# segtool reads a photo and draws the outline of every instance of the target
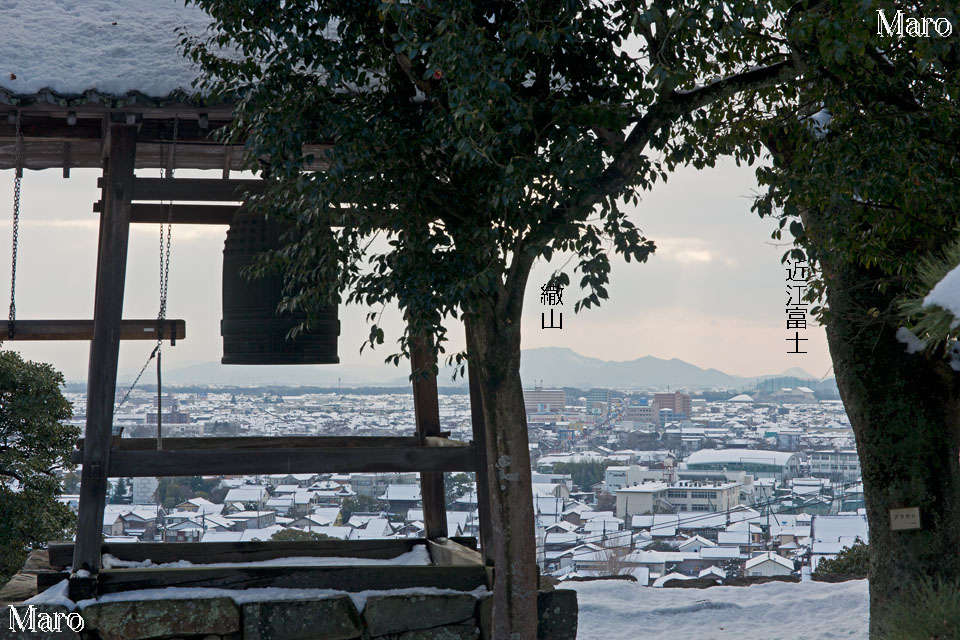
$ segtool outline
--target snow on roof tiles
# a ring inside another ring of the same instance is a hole
[[[202,35],[211,21],[211,17],[195,6],[185,6],[183,0],[87,0],[14,0],[3,3],[3,36],[0,40],[0,94],[28,96],[47,90],[64,95],[76,95],[88,92],[118,96],[134,92],[157,98],[167,97],[176,92],[192,92],[191,83],[198,73],[191,62],[178,52],[177,27],[185,26],[191,34]]]

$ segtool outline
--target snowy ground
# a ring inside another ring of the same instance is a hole
[[[618,580],[566,583],[561,586],[578,591],[579,611],[578,640],[648,640],[679,637],[684,640],[792,640],[833,639],[868,640],[868,592],[866,579],[833,584],[817,582],[787,583],[775,582],[747,587],[714,587],[706,589],[652,588]]]

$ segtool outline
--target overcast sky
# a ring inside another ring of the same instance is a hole
[[[785,271],[779,260],[784,250],[769,238],[776,221],[760,219],[749,208],[757,188],[752,169],[727,162],[710,171],[680,170],[648,194],[630,217],[657,246],[656,254],[644,265],[613,259],[609,300],[601,307],[573,315],[574,290],[564,292],[563,330],[541,330],[540,287],[563,258],[535,266],[524,307],[523,348],[550,346],[568,347],[583,355],[609,360],[629,360],[647,355],[684,360],[698,366],[746,376],[776,373],[799,366],[819,379],[831,370],[824,330],[811,322],[803,333],[807,354],[788,354]],[[59,170],[24,173],[17,292],[18,318],[92,318],[98,218],[90,206],[100,197],[95,183],[100,171],[74,169],[70,179],[63,179]],[[167,317],[186,319],[187,339],[164,351],[164,367],[170,369],[219,360],[222,351],[219,333],[222,248],[226,226],[175,226],[174,231]],[[153,225],[132,225],[124,309],[124,318],[156,318],[158,303],[159,229]],[[50,362],[70,380],[86,379],[89,342],[7,342],[3,347],[16,349],[29,359]],[[357,353],[366,331],[362,307],[341,307],[341,363],[379,365],[391,351],[386,344],[374,352]],[[13,171],[0,171],[0,193],[8,193],[2,215],[3,243],[0,278],[8,283]],[[120,354],[120,378],[128,378],[138,370],[153,347],[149,342],[123,342]],[[462,348],[462,326],[451,327],[454,348]],[[401,327],[397,313],[386,326],[395,339]],[[144,377],[147,384],[155,381],[152,371]],[[180,171],[180,177],[201,174]]]

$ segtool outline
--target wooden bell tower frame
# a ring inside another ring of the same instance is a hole
[[[72,455],[82,466],[76,544],[51,544],[51,555],[74,567],[69,590],[73,600],[131,588],[184,584],[176,570],[156,571],[149,576],[128,569],[121,572],[101,569],[102,527],[108,477],[287,473],[419,471],[426,531],[435,564],[446,564],[444,573],[390,571],[389,586],[447,586],[471,588],[491,581],[492,555],[484,430],[474,370],[469,371],[473,442],[452,442],[440,427],[436,376],[428,376],[413,383],[417,435],[409,437],[312,437],[167,438],[159,451],[153,439],[119,438],[112,433],[120,340],[131,338],[156,339],[156,320],[123,321],[122,312],[130,224],[166,222],[169,209],[148,201],[236,202],[238,191],[256,192],[263,185],[257,180],[230,180],[229,173],[240,168],[241,148],[214,142],[210,132],[231,122],[231,105],[199,107],[182,102],[159,103],[134,99],[111,104],[86,103],[73,107],[23,100],[0,106],[0,169],[32,169],[61,168],[67,178],[71,167],[102,167],[101,199],[93,208],[101,214],[93,321],[17,320],[15,339],[89,339],[90,347],[85,434]],[[477,471],[481,554],[474,558],[447,540],[443,471]],[[283,572],[273,568],[209,571],[205,579],[190,578],[190,586],[287,586],[324,588],[344,581],[341,571],[334,582],[323,566]],[[344,543],[231,543],[231,562],[286,555],[361,554],[372,545]],[[237,206],[221,204],[180,205],[173,205],[173,224],[229,224]],[[177,168],[222,169],[222,179],[137,178],[135,168]],[[429,366],[429,345],[422,339],[412,341],[411,367],[415,370]],[[151,547],[177,548],[199,559],[206,543],[162,543]],[[164,328],[164,336],[185,339],[184,322],[172,319]],[[23,166],[16,166],[14,121],[19,111]],[[175,160],[171,151],[175,118],[179,119]],[[118,545],[111,545],[110,552],[119,556]],[[214,555],[223,558],[222,542]]]

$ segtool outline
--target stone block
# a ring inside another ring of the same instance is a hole
[[[474,640],[480,635],[475,622],[472,620],[467,623],[452,625],[446,625],[429,629],[414,630],[398,634],[392,634],[383,638],[402,640]]]
[[[67,618],[71,612],[63,605],[42,604],[32,605],[17,604],[3,606],[0,618],[0,640],[80,640],[82,618],[75,615]],[[27,631],[21,631],[19,624],[23,624]],[[32,628],[37,632],[29,632]],[[10,626],[14,625],[13,631]]]
[[[538,592],[538,640],[576,640],[578,617],[578,604],[576,591],[568,589],[558,589],[560,590],[542,591]]]
[[[481,640],[491,640],[492,636],[492,626],[493,598],[491,594],[477,599],[476,617],[480,632],[480,636]]]
[[[362,635],[362,624],[357,610],[349,596],[338,596],[330,598],[307,600],[280,600],[245,603],[241,606],[244,640],[352,640]]]
[[[240,612],[231,598],[195,598],[190,599],[150,600],[96,603],[82,610],[87,629],[96,629],[102,640],[140,640],[181,635],[222,635],[238,632],[240,627]]]
[[[418,594],[402,595],[373,596],[368,599],[363,613],[370,637],[375,637],[388,634],[400,634],[406,632],[458,624],[469,620],[470,626],[475,626],[474,617],[476,598],[468,594],[440,594],[434,595]]]

